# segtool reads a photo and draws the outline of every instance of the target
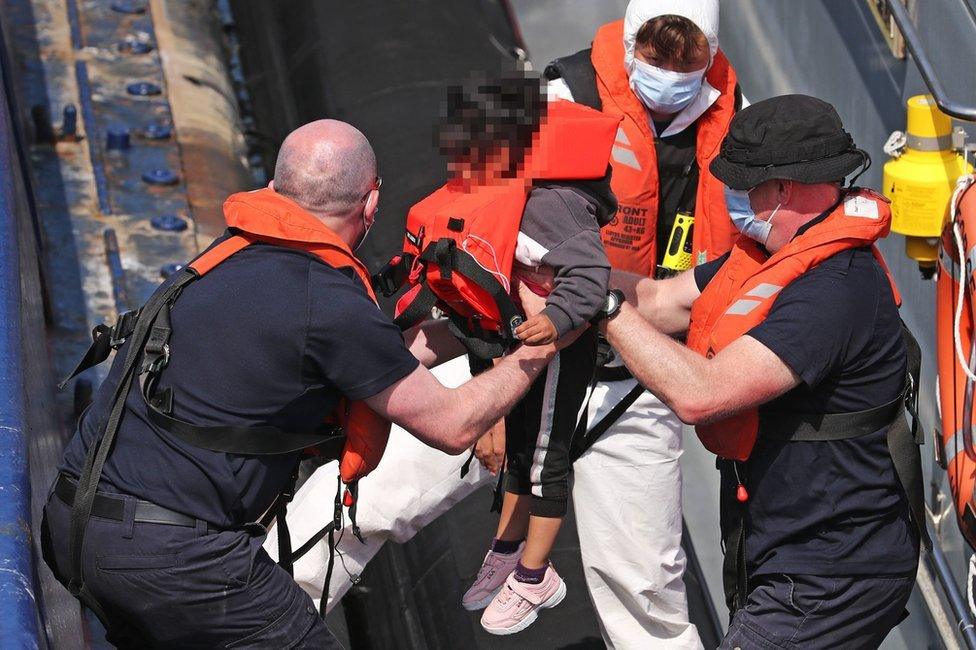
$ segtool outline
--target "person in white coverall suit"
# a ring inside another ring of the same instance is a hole
[[[547,70],[550,97],[575,100],[624,118],[613,156],[611,186],[620,204],[621,225],[604,228],[604,240],[613,268],[661,278],[681,269],[668,268],[664,253],[677,213],[695,215],[694,264],[719,257],[730,248],[735,232],[724,203],[721,185],[707,172],[707,161],[713,157],[735,111],[743,104],[733,70],[718,48],[719,0],[631,0],[623,21],[599,28],[591,49],[554,61]],[[682,546],[681,482],[682,424],[671,410],[649,391],[642,392],[615,354],[602,370],[589,404],[589,425],[594,428],[618,403],[639,394],[630,406],[574,463],[573,499],[585,577],[607,646],[614,648],[701,648],[697,627],[689,622],[683,575],[687,561]],[[645,239],[631,235],[635,218],[641,219]],[[700,48],[691,47],[697,35]]]
[[[683,577],[686,561],[682,547],[681,481],[682,425],[670,409],[646,391],[575,461],[572,494],[585,578],[607,647],[619,649],[702,647],[696,627],[689,621]],[[686,191],[687,182],[674,178],[673,168],[687,166],[680,153],[701,148],[703,136],[720,139],[741,99],[730,66],[718,50],[719,0],[633,0],[626,11],[618,72],[638,100],[652,133],[651,158],[659,168],[648,170],[648,179],[659,185],[652,195],[661,197],[646,229],[655,232],[655,217],[667,223],[667,237],[677,209],[692,212],[706,234],[707,250],[698,250],[695,263],[723,255],[730,247],[734,231],[724,206],[713,199],[706,163],[695,175],[703,189]],[[337,562],[329,590],[329,608],[338,601],[387,539],[402,543],[466,496],[494,479],[477,463],[463,480],[458,476],[462,460],[431,449],[394,427],[384,463],[361,483],[361,493],[392,495],[382,501],[362,498],[357,519],[367,543],[361,545],[348,530],[339,544],[346,570]],[[321,513],[329,511],[335,492],[337,470],[333,464],[319,469],[298,493],[288,512],[293,543],[302,543],[321,527]],[[594,390],[587,410],[591,427],[633,391],[637,381],[621,377],[622,365],[611,360],[613,380],[600,380]],[[295,564],[295,580],[315,598],[320,597],[329,551],[324,541]],[[652,20],[666,16],[665,28],[693,35],[684,46],[662,37],[672,51],[655,58],[637,34]],[[434,372],[443,383],[453,385],[467,380],[467,362],[457,359]],[[634,191],[619,187],[621,164],[633,160],[616,150],[611,184],[623,207]],[[574,100],[570,80],[552,77],[559,60],[548,71],[550,96]],[[617,135],[642,163],[649,152],[635,150],[642,143],[625,135]],[[712,84],[716,63],[725,67],[719,88]],[[276,536],[271,533],[265,546],[275,556]],[[706,199],[697,206],[683,203],[688,195]],[[593,48],[600,50],[599,31]],[[646,272],[655,275],[656,262]],[[642,209],[638,195],[634,208]]]

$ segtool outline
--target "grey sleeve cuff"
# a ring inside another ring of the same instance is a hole
[[[547,304],[541,313],[547,316],[556,328],[558,336],[561,337],[575,329],[572,319],[565,311],[555,305]]]
[[[547,307],[556,307],[570,320],[570,330],[580,326],[597,314],[605,302],[610,273],[610,267],[597,232],[585,231],[560,245],[543,258],[543,262],[555,270],[554,287],[546,301]]]

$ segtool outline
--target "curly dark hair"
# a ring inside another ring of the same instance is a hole
[[[504,76],[490,78],[485,75],[474,75],[464,83],[449,86],[443,116],[436,132],[436,143],[441,153],[451,160],[464,160],[476,168],[483,168],[502,148],[507,147],[509,152],[509,165],[502,175],[506,177],[515,177],[534,136],[546,115],[546,103],[541,78],[522,73],[510,73]]]

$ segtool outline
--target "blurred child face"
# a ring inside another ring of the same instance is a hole
[[[506,144],[495,145],[493,152],[483,153],[476,147],[472,147],[466,155],[461,153],[449,157],[447,167],[451,178],[472,185],[487,185],[495,183],[506,177],[507,173],[511,169],[510,150]]]

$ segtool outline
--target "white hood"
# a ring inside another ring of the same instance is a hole
[[[633,60],[637,33],[646,22],[662,15],[678,15],[686,18],[695,24],[706,35],[712,60],[718,48],[719,18],[719,0],[631,0],[627,8],[624,21],[624,30],[625,66],[629,72]]]

